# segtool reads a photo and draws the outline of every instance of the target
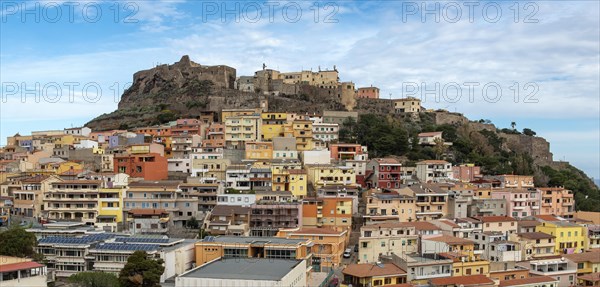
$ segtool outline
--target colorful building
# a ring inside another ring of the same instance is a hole
[[[371,160],[367,163],[366,170],[366,175],[365,175],[367,186],[373,188],[399,188],[403,180],[401,171],[402,169],[402,164],[395,159],[389,158],[376,158]]]
[[[345,267],[342,271],[344,278],[341,286],[345,287],[348,286],[400,286],[397,284],[403,284],[407,282],[407,272],[393,263],[385,263],[375,264],[371,264],[351,264]]]
[[[545,233],[556,237],[554,251],[557,254],[565,254],[580,253],[587,249],[587,229],[580,225],[564,221],[545,221],[540,225],[536,226],[536,231]]]
[[[546,215],[553,215],[560,216],[564,218],[573,218],[575,211],[574,207],[575,203],[573,191],[560,187],[556,188],[538,188],[541,195],[541,206],[539,214]]]
[[[540,214],[540,192],[534,189],[512,188],[505,188],[503,189],[496,189],[491,192],[491,198],[502,199],[506,200],[507,204],[507,214],[513,217],[521,217],[534,216]]]
[[[283,229],[278,232],[277,237],[292,239],[310,239],[314,244],[311,248],[313,255],[312,263],[314,272],[321,272],[322,268],[329,268],[341,266],[342,255],[345,249],[348,235],[347,236],[348,231],[338,231],[327,228],[303,228],[297,229]]]
[[[138,177],[147,180],[163,180],[168,178],[168,162],[166,158],[156,153],[150,153],[148,154],[131,154],[115,155],[113,160],[114,162],[114,173],[125,173],[132,177]]]
[[[352,216],[353,212],[352,207],[352,198],[305,198],[302,202],[302,227],[322,227],[340,231],[350,230],[352,223]]]
[[[273,159],[273,142],[246,142],[245,147],[245,159],[256,160],[269,160]]]

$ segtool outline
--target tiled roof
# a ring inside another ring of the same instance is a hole
[[[37,176],[30,177],[22,180],[23,183],[40,183],[50,177],[51,176],[45,175],[35,175]]]
[[[439,135],[443,134],[442,133],[441,131],[437,132],[429,132],[419,133],[418,136],[421,137],[429,137]]]
[[[374,159],[377,163],[382,164],[399,164],[399,161],[393,158],[376,158]]]
[[[73,185],[84,184],[96,184],[98,185],[102,183],[102,181],[98,180],[64,180],[66,181],[54,182],[53,181],[52,185],[62,185],[69,184]]]
[[[600,250],[595,250],[597,251],[592,251],[588,252],[571,254],[566,254],[563,256],[568,259],[577,263],[587,262],[596,263],[600,263]]]
[[[474,244],[474,242],[470,240],[464,238],[460,238],[448,235],[442,235],[440,236],[427,238],[423,238],[422,240],[426,240],[439,242],[443,242],[449,244]]]
[[[460,285],[465,286],[478,286],[486,284],[494,284],[494,281],[484,275],[473,275],[469,276],[457,276],[431,279],[430,282],[432,286]]]
[[[415,227],[416,230],[420,231],[424,231],[441,230],[439,227],[429,222],[421,221],[418,221],[414,222],[400,222],[401,226],[414,227]]]
[[[15,271],[36,268],[45,266],[41,264],[36,262],[30,261],[28,262],[24,262],[8,264],[4,264],[0,265],[0,273],[10,272]]]
[[[158,215],[167,214],[168,212],[164,209],[132,209],[128,211],[130,214],[137,215]]]
[[[251,209],[250,207],[246,207],[233,205],[229,206],[230,205],[217,205],[213,208],[212,212],[212,216],[229,216],[233,214],[247,214],[249,213]]]
[[[524,238],[529,239],[545,239],[554,238],[556,237],[542,232],[528,232],[526,233],[518,233],[517,235]]]
[[[516,219],[512,217],[506,216],[480,216],[478,217],[474,217],[474,218],[479,220],[484,223],[503,222],[517,221],[516,220]]]
[[[559,219],[554,216],[550,215],[535,215],[535,217],[541,220],[546,221],[552,221],[550,222],[556,221],[560,221]]]
[[[535,227],[542,224],[538,221],[534,220],[522,220],[518,221],[518,226],[521,227]]]
[[[137,181],[129,183],[129,187],[159,187],[176,188],[182,183],[181,181],[173,180],[149,181],[151,180],[140,180],[142,181]]]
[[[447,219],[441,219],[437,221],[439,222],[454,228],[460,228],[460,226],[452,221]]]
[[[500,281],[499,287],[519,286],[524,285],[534,284],[545,283],[549,283],[559,281],[549,276],[534,276],[532,277],[517,279]]]
[[[449,164],[449,162],[442,160],[426,160],[418,162],[415,164]]]
[[[388,263],[384,264],[351,264],[342,270],[342,274],[349,275],[360,278],[369,277],[392,276],[402,275],[406,275],[406,271],[392,263]]]
[[[579,276],[578,275],[578,279],[585,280],[585,281],[600,282],[600,272],[596,272],[598,273],[592,273]]]
[[[293,231],[292,234],[317,234],[336,235],[340,235],[344,232],[342,231],[337,231],[332,229],[326,228],[303,228],[296,231]]]

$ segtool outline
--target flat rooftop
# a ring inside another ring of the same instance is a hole
[[[185,273],[180,277],[202,278],[225,279],[262,280],[279,281],[285,276],[303,260],[252,258],[230,258],[211,262]]]
[[[222,243],[245,244],[268,244],[291,245],[296,245],[309,241],[306,239],[291,239],[276,237],[250,237],[228,236],[221,236],[215,237],[211,236],[207,236],[200,242],[209,243],[215,242]]]

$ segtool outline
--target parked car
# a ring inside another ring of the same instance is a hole
[[[347,248],[343,254],[344,259],[345,258],[349,258],[351,257],[352,249],[348,248],[348,250]]]

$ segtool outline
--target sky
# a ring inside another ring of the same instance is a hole
[[[2,89],[0,105],[0,144],[5,144],[7,136],[34,131],[80,126],[98,115],[116,110],[119,97],[132,80],[133,72],[175,62],[185,55],[203,65],[227,65],[237,69],[237,75],[251,75],[265,64],[270,68],[286,72],[337,68],[342,81],[353,81],[357,87],[373,85],[380,88],[383,98],[419,97],[426,108],[441,108],[462,113],[471,119],[488,119],[501,128],[507,128],[515,121],[517,129],[530,128],[550,142],[555,160],[569,161],[592,177],[600,179],[600,9],[598,1],[464,2],[440,1],[413,2],[399,1],[269,1],[74,1],[4,1],[0,2],[0,80]]]

